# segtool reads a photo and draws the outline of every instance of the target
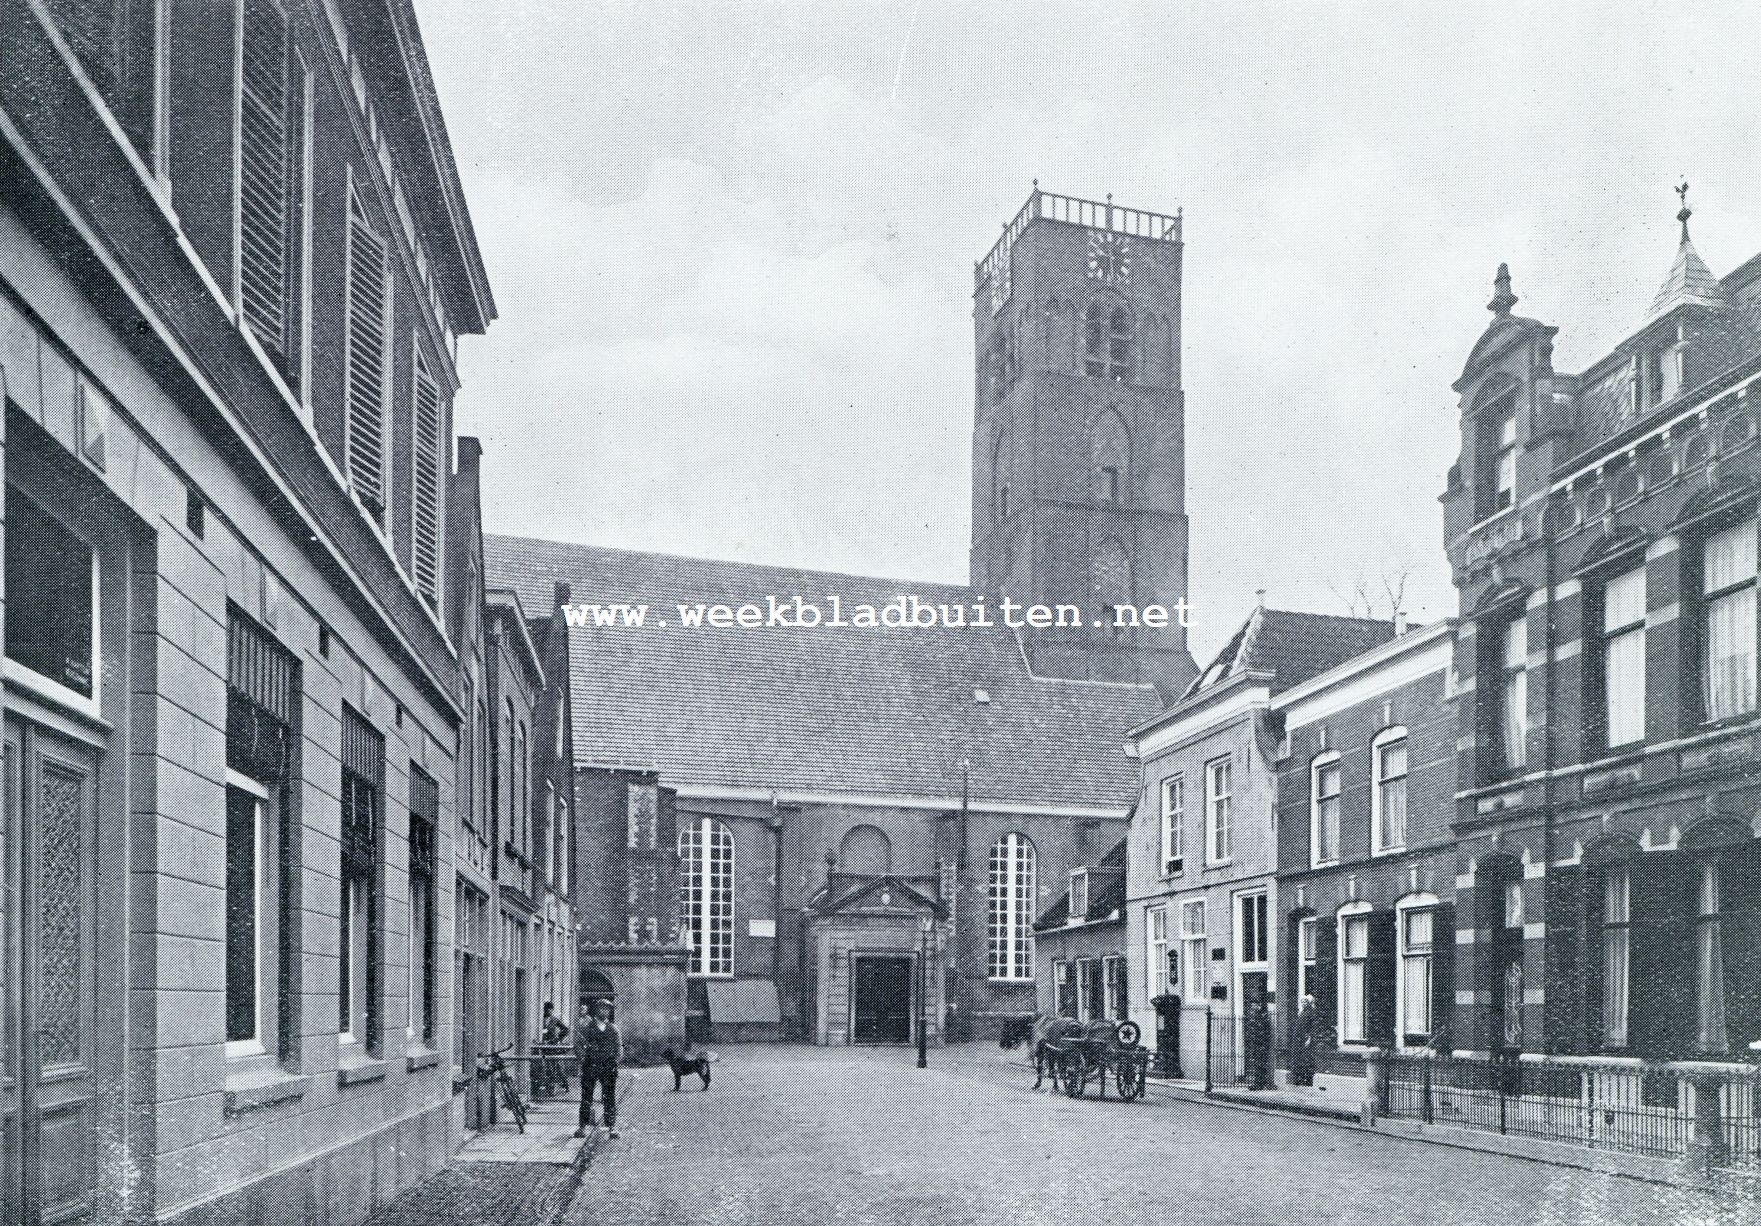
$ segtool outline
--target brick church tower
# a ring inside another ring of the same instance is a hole
[[[1083,625],[1023,630],[1034,671],[1042,676],[1155,683],[1166,702],[1178,696],[1195,671],[1178,619],[1163,627],[1115,627],[1113,606],[1175,605],[1187,592],[1187,518],[1184,505],[1184,437],[1180,355],[1182,244],[1180,218],[1041,192],[1036,185],[1030,198],[975,270],[975,397],[971,582],[985,591],[1026,604],[1079,606]]]

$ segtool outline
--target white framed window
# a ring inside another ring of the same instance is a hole
[[[1104,995],[1106,1012],[1105,1016],[1113,1020],[1125,1020],[1128,1016],[1123,959],[1117,954],[1103,956]]]
[[[273,1039],[275,1012],[273,973],[266,974],[266,967],[273,967],[279,951],[275,845],[269,791],[262,783],[230,768],[226,773],[225,903],[226,917],[225,1003],[226,1023],[225,1055],[229,1058],[264,1054]]]
[[[1086,867],[1071,870],[1068,901],[1069,920],[1079,922],[1086,917],[1089,903],[1089,890],[1088,871]]]
[[[1080,958],[1075,963],[1079,997],[1079,1019],[1086,1022],[1101,1016],[1102,1004],[1098,961],[1091,958]]]
[[[714,817],[705,816],[689,819],[681,824],[678,837],[681,904],[691,951],[688,971],[693,976],[730,977],[734,974],[735,886],[735,843],[729,826]]]
[[[1432,1000],[1433,962],[1437,939],[1449,939],[1454,934],[1441,934],[1436,931],[1436,899],[1429,895],[1420,895],[1397,903],[1396,950],[1399,972],[1396,982],[1396,1011],[1399,1039],[1402,1046],[1423,1046],[1433,1035]]]
[[[1298,1005],[1302,997],[1312,995],[1316,963],[1316,942],[1317,920],[1314,916],[1300,918],[1297,929],[1298,959],[1297,977],[1298,981]]]
[[[1235,967],[1238,983],[1246,973],[1270,971],[1272,945],[1269,927],[1269,898],[1266,890],[1257,890],[1235,894],[1235,901]],[[1242,1000],[1242,994],[1238,989],[1237,999]]]
[[[1166,905],[1147,906],[1145,914],[1146,950],[1145,962],[1146,1006],[1158,996],[1167,995],[1171,988],[1169,981],[1169,956],[1168,910]]]
[[[1407,731],[1403,726],[1384,729],[1372,740],[1371,751],[1373,777],[1372,798],[1372,851],[1380,853],[1403,849],[1406,842],[1408,749]]]
[[[1708,537],[1703,545],[1701,584],[1701,705],[1707,721],[1728,719],[1754,712],[1757,706],[1757,616],[1756,593],[1757,571],[1757,520],[1752,517]]]
[[[1230,758],[1224,757],[1206,763],[1206,789],[1207,861],[1213,864],[1227,863],[1232,857],[1232,763]]]
[[[1722,951],[1722,893],[1719,867],[1712,862],[1698,865],[1696,920],[1695,924],[1696,1048],[1701,1053],[1724,1053],[1729,1047],[1725,993],[1725,972]]]
[[[1519,611],[1504,623],[1500,642],[1498,687],[1496,694],[1499,710],[1498,743],[1501,754],[1500,766],[1509,771],[1520,770],[1526,763],[1526,741],[1528,729],[1527,662],[1527,614]]]
[[[1052,970],[1055,994],[1054,1009],[1058,1016],[1075,1018],[1078,1014],[1078,1003],[1072,965],[1068,960],[1058,959],[1053,962]]]
[[[1340,853],[1340,835],[1342,771],[1339,753],[1328,751],[1316,757],[1311,764],[1311,866],[1318,866],[1337,863]]]
[[[1370,912],[1369,904],[1349,904],[1338,913],[1338,951],[1339,1015],[1337,1028],[1341,1042],[1362,1044],[1367,1041],[1367,1003]]]
[[[1602,876],[1602,1013],[1603,1047],[1613,1049],[1625,1049],[1628,1039],[1630,952],[1630,877],[1624,866],[1607,870]]]
[[[1205,900],[1201,898],[1181,903],[1181,957],[1184,985],[1180,995],[1189,1002],[1204,999],[1208,980],[1207,921]]]
[[[1645,733],[1645,639],[1646,576],[1643,565],[1609,580],[1603,589],[1602,618],[1603,714],[1605,721],[1607,747],[1614,748],[1643,741]]]
[[[1030,839],[1018,832],[1009,832],[994,842],[990,850],[987,917],[987,975],[991,980],[1024,981],[1033,979],[1033,911],[1036,894],[1036,851]]]
[[[1176,774],[1163,780],[1161,791],[1161,875],[1165,877],[1181,873],[1183,869],[1184,774]]]
[[[1500,420],[1496,461],[1494,509],[1501,512],[1514,504],[1516,481],[1516,426],[1515,403],[1512,399],[1505,414]]]
[[[341,1043],[364,1044],[368,1037],[367,1014],[370,925],[369,918],[369,884],[363,876],[350,876],[343,884],[343,900],[339,941],[341,964],[339,979],[339,1035]]]

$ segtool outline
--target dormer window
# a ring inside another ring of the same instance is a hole
[[[1086,917],[1089,903],[1088,878],[1088,871],[1086,867],[1073,870],[1070,875],[1069,900],[1069,917],[1074,922],[1079,922]]]
[[[1514,391],[1501,397],[1481,411],[1478,454],[1478,472],[1475,486],[1477,519],[1484,519],[1510,508],[1515,503],[1517,444],[1516,398]]]

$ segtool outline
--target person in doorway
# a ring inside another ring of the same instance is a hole
[[[621,1053],[621,1037],[616,1026],[612,1023],[610,1002],[602,998],[592,1001],[591,1010],[584,1004],[574,1035],[574,1048],[579,1065],[580,1087],[580,1104],[576,1137],[584,1137],[586,1128],[593,1124],[592,1104],[595,1086],[600,1087],[605,1123],[611,1138],[617,1138],[616,1084]]]
[[[543,1004],[540,1038],[541,1045],[552,1050],[546,1051],[537,1066],[542,1071],[545,1095],[552,1097],[567,1091],[567,1075],[564,1060],[554,1049],[563,1046],[571,1032],[569,1026],[554,1009],[553,1003],[547,1001]]]
[[[1244,1025],[1249,1090],[1267,1090],[1272,1088],[1272,1022],[1264,999],[1256,996],[1252,999]]]
[[[1290,1057],[1290,1084],[1297,1086],[1313,1086],[1316,1069],[1316,1048],[1318,1043],[1319,1020],[1313,995],[1304,995],[1301,999],[1298,1013],[1293,1026]]]

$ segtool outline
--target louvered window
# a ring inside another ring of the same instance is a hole
[[[239,225],[239,290],[242,315],[260,342],[284,370],[291,373],[295,322],[290,286],[294,283],[294,162],[298,108],[294,106],[287,21],[273,0],[244,0],[240,75],[238,219]]]
[[[385,503],[385,442],[384,419],[388,318],[387,254],[385,242],[366,215],[358,195],[351,193],[348,246],[347,301],[347,465],[349,478],[360,500],[376,520],[383,522]]]
[[[440,392],[419,350],[415,360],[413,423],[413,571],[418,590],[431,605],[438,610],[440,592],[441,484],[443,432]]]

